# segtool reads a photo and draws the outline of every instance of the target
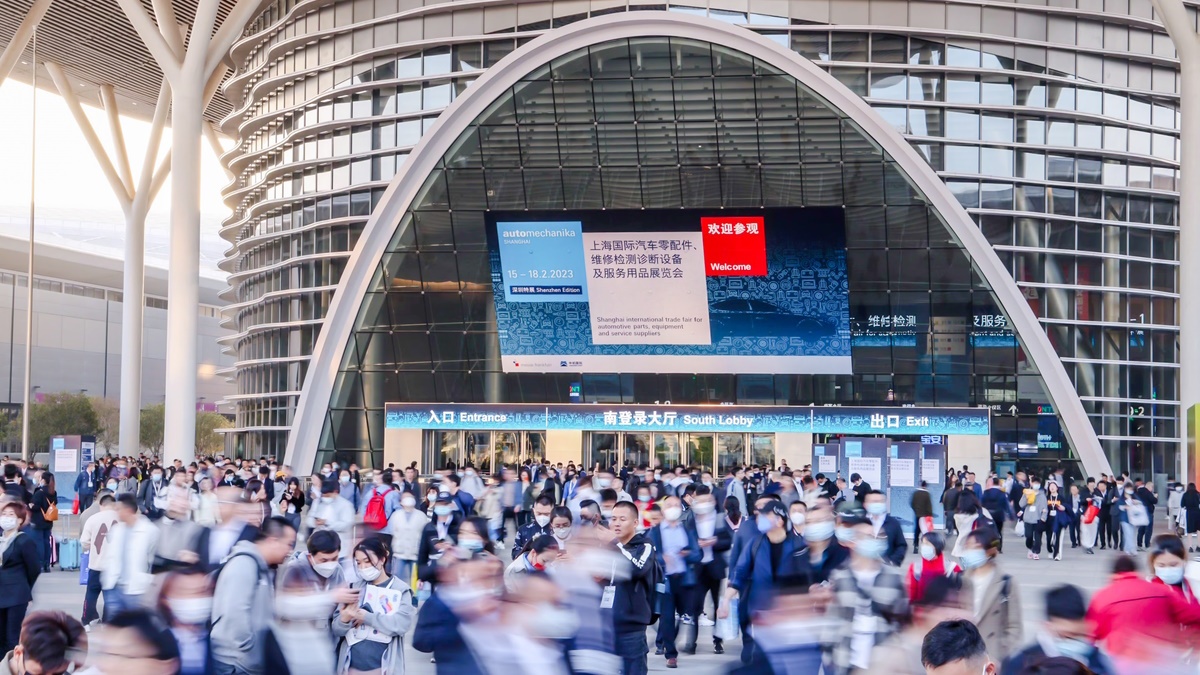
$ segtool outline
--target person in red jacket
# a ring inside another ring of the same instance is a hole
[[[921,535],[919,547],[920,558],[909,565],[907,585],[910,603],[915,604],[920,603],[931,580],[940,577],[948,577],[957,582],[962,570],[957,563],[947,560],[944,554],[945,538],[938,532],[928,532]]]
[[[1111,656],[1118,673],[1175,672],[1180,665],[1180,658],[1188,648],[1187,634],[1200,629],[1200,605],[1191,604],[1180,594],[1165,585],[1152,583],[1139,576],[1135,558],[1123,556],[1115,560],[1111,582],[1093,596],[1087,615],[1095,627],[1095,637],[1098,642],[1103,642],[1107,653]]]
[[[1149,562],[1154,575],[1152,583],[1165,585],[1178,593],[1191,604],[1200,604],[1200,600],[1189,581],[1183,576],[1188,561],[1182,539],[1174,534],[1163,534],[1155,537],[1149,555]]]

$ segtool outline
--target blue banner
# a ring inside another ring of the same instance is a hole
[[[885,434],[889,436],[956,435],[990,435],[990,421],[988,408],[899,408],[668,405],[551,404],[477,404],[389,403],[386,407],[386,429],[476,430],[516,430],[529,429],[652,432],[708,431],[713,432],[780,432],[846,434]]]

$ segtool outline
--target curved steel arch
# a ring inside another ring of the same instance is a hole
[[[559,57],[593,45],[621,38],[674,37],[711,42],[756,58],[793,77],[853,121],[894,160],[951,229],[991,287],[1043,379],[1069,439],[1077,451],[1089,475],[1112,472],[1073,385],[1048,338],[1012,278],[973,221],[926,161],[861,98],[827,73],[795,53],[744,28],[707,18],[671,12],[640,11],[603,15],[548,32],[514,52],[489,69],[450,106],[422,138],[372,214],[341,279],[311,359],[289,437],[285,461],[292,466],[312,466],[335,379],[356,318],[375,271],[402,218],[418,196],[428,176],[474,120],[525,75]]]

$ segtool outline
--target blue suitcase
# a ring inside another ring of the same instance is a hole
[[[77,570],[81,568],[82,551],[80,541],[76,538],[70,538],[61,540],[58,547],[58,562],[60,570]]]

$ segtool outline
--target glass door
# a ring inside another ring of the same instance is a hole
[[[724,476],[730,470],[745,463],[745,434],[735,433],[722,433],[716,435],[717,476]]]
[[[756,465],[771,467],[775,466],[775,434],[750,434],[750,463]]]
[[[460,454],[460,441],[461,431],[430,431],[430,453],[423,471],[427,473],[446,468],[451,464],[458,465],[461,459]]]
[[[603,468],[614,467],[618,461],[617,452],[617,434],[608,432],[592,432],[591,437],[591,442],[589,463],[586,468],[590,473],[597,464]]]
[[[687,447],[688,453],[683,465],[690,467],[695,467],[712,472],[713,466],[714,434],[688,434]]]
[[[496,463],[495,470],[498,474],[504,466],[516,466],[520,464],[520,450],[521,446],[518,432],[504,431],[494,432],[495,461]],[[481,468],[480,472],[487,472]]]
[[[459,470],[468,462],[472,463],[479,473],[490,473],[492,448],[491,441],[491,431],[472,431],[464,433],[464,441],[465,452],[462,463],[458,465]]]
[[[678,433],[662,433],[653,435],[654,449],[654,463],[664,470],[672,470],[681,463],[680,438]]]
[[[546,457],[546,432],[542,431],[530,431],[524,432],[525,442],[524,446],[525,450],[525,457],[534,462],[539,462]]]
[[[650,446],[651,442],[651,433],[624,433],[622,465],[626,467],[632,468],[642,464],[649,464],[651,460]]]

